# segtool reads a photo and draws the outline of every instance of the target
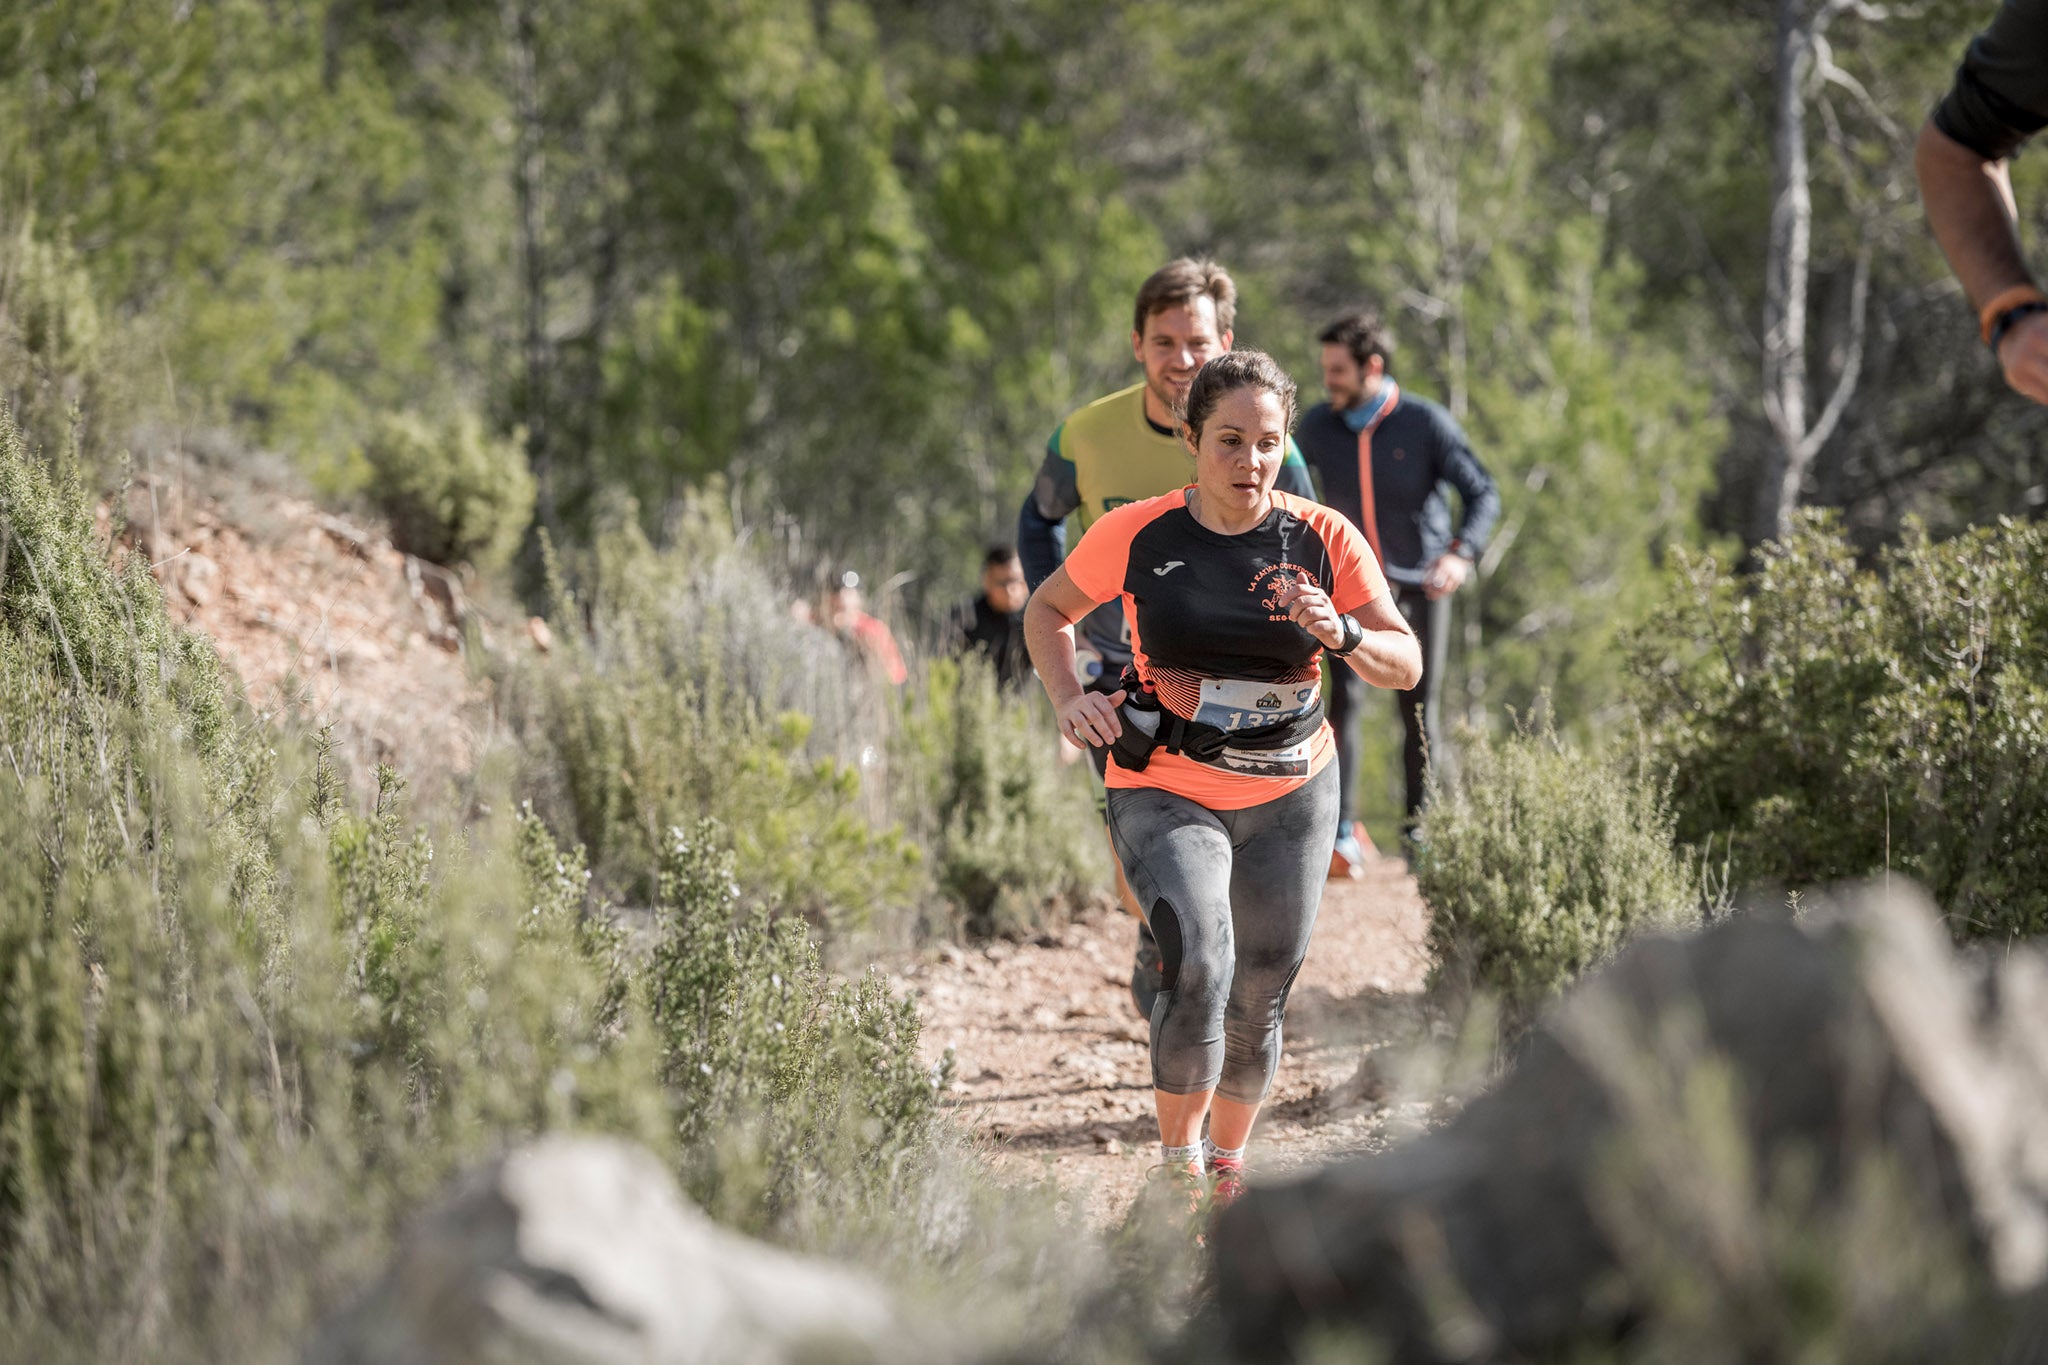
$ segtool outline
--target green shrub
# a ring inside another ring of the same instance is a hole
[[[2000,522],[1937,544],[1916,526],[1866,570],[1829,517],[1810,514],[1784,545],[1768,548],[1753,579],[1740,579],[1708,559],[1682,559],[1670,602],[1630,641],[1632,684],[1649,732],[1656,769],[1669,781],[1678,837],[1699,846],[1724,847],[1736,881],[1799,888],[1896,869],[1926,884],[1960,935],[2036,934],[2048,928],[2048,593],[2048,530],[2037,523]]]
[[[566,1123],[592,1124],[664,1147],[665,1111],[647,1029],[610,1011],[618,983],[577,925],[558,914],[519,917],[521,868],[454,838],[436,846],[402,820],[393,775],[368,815],[349,813],[323,754],[297,797],[294,747],[234,708],[210,647],[170,624],[145,569],[112,570],[80,489],[54,483],[0,414],[0,982],[0,1339],[81,1344],[81,1355],[221,1358],[274,1352],[375,1256],[393,1221],[457,1165],[516,1135]]]
[[[439,564],[467,562],[486,569],[506,564],[532,518],[536,487],[518,442],[491,438],[476,413],[460,406],[444,419],[431,421],[412,413],[387,416],[378,423],[363,452],[373,475],[372,494],[390,522],[394,543],[408,552]]]
[[[555,654],[508,671],[499,690],[536,807],[554,827],[588,847],[599,888],[641,903],[652,897],[668,831],[713,816],[728,833],[745,897],[849,929],[924,908],[934,920],[958,916],[977,928],[1035,923],[1047,897],[1078,885],[1095,838],[1083,774],[1058,768],[1056,742],[1016,698],[999,695],[985,671],[936,664],[893,693],[878,683],[830,632],[791,622],[775,585],[787,578],[736,537],[714,504],[700,501],[669,549],[655,550],[625,508],[580,563],[576,598],[559,590]]]
[[[685,1185],[700,1204],[741,1227],[807,1242],[796,1225],[829,1226],[859,1209],[885,1204],[905,1176],[904,1161],[922,1157],[932,1145],[946,1066],[935,1075],[917,1057],[920,1021],[913,1003],[893,998],[873,971],[851,984],[835,984],[826,976],[803,920],[743,911],[731,853],[721,845],[716,823],[704,820],[690,835],[673,829],[663,860],[648,994],[685,1159]]]
[[[1664,792],[1642,765],[1568,749],[1550,729],[1525,726],[1499,740],[1470,736],[1456,787],[1437,791],[1423,816],[1415,875],[1431,914],[1429,934],[1439,986],[1456,993],[1478,990],[1497,999],[1510,1026],[1524,1022],[1548,999],[1586,971],[1609,959],[1631,935],[1646,928],[1684,923],[1697,914],[1701,888],[1674,850]]]
[[[871,888],[881,895],[907,887],[915,876],[912,851],[871,827],[855,753],[848,752],[844,711],[860,694],[836,655],[793,648],[773,599],[762,592],[766,571],[739,552],[717,518],[693,521],[672,551],[654,550],[629,506],[615,508],[597,542],[576,561],[577,593],[572,596],[559,563],[549,560],[558,647],[553,657],[507,673],[501,692],[537,811],[587,849],[600,889],[645,904],[654,896],[668,831],[712,815],[732,832],[747,895],[823,916],[840,905],[865,910]]]
[[[968,934],[983,935],[1036,925],[1047,901],[1079,892],[1100,860],[1101,838],[1087,779],[1081,766],[1061,767],[1050,710],[1001,691],[984,660],[933,661],[919,689],[906,698],[891,745],[892,797],[928,856],[937,890]]]
[[[0,403],[9,407],[29,446],[53,453],[71,446],[76,433],[78,453],[96,469],[104,468],[121,436],[117,428],[125,413],[110,375],[115,336],[104,320],[91,281],[68,237],[50,239],[37,234],[32,218],[0,229]]]

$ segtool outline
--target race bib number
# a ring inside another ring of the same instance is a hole
[[[1193,720],[1230,733],[1255,732],[1297,719],[1316,705],[1320,688],[1319,679],[1313,678],[1302,682],[1281,684],[1227,679],[1208,679],[1201,682],[1199,704]]]

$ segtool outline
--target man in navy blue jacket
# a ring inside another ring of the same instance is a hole
[[[1423,799],[1426,755],[1437,747],[1438,700],[1448,635],[1450,597],[1468,580],[1500,511],[1495,482],[1474,454],[1456,420],[1440,405],[1402,391],[1388,370],[1392,344],[1377,315],[1356,313],[1332,324],[1321,333],[1323,382],[1330,400],[1303,413],[1294,435],[1327,503],[1352,519],[1366,535],[1395,593],[1397,606],[1422,643],[1424,675],[1416,687],[1399,695],[1405,735],[1406,816],[1403,836],[1411,834]],[[1343,669],[1333,670],[1329,714],[1337,736],[1342,796],[1332,874],[1359,875],[1362,851],[1355,825],[1361,710],[1366,689]],[[1454,525],[1446,488],[1457,493],[1462,513]]]

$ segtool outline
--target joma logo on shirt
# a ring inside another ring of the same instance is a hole
[[[1160,567],[1151,570],[1157,576],[1165,576],[1175,569],[1184,565],[1185,561],[1173,560]]]

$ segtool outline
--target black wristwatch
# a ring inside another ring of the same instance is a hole
[[[1336,657],[1347,657],[1362,643],[1366,633],[1362,626],[1348,614],[1341,614],[1339,618],[1343,640],[1341,646],[1336,648],[1326,647],[1326,652]]]
[[[2002,339],[2014,324],[2028,316],[2048,311],[2048,303],[2037,299],[2019,303],[1997,314],[1992,322],[1987,341],[1996,360]]]

